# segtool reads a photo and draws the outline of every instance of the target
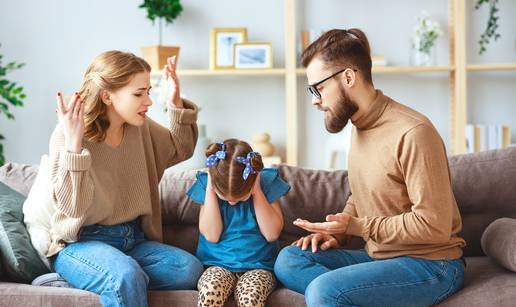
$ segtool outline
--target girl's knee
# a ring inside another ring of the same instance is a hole
[[[216,267],[210,267],[204,272],[199,280],[198,286],[199,294],[199,306],[222,306],[233,291],[236,281],[234,274],[222,268]]]

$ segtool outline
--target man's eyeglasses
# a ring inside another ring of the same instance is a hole
[[[321,95],[317,88],[320,85],[326,81],[345,71],[347,68],[339,71],[322,80],[315,83],[307,86],[307,91],[315,97],[315,98],[320,99],[321,99]],[[357,69],[353,69],[353,71],[357,72]]]

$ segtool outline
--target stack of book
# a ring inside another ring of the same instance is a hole
[[[479,125],[467,124],[465,133],[466,137],[466,147],[467,153],[471,153],[475,152],[498,149],[509,147],[511,143],[511,136],[510,127],[502,125]]]

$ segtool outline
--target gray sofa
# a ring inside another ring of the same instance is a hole
[[[453,188],[463,218],[463,228],[462,235],[467,241],[465,252],[467,264],[465,286],[463,290],[446,300],[439,306],[516,306],[516,273],[502,267],[492,259],[485,255],[481,247],[481,238],[487,226],[501,217],[516,218],[516,147],[507,149],[450,157]],[[326,214],[341,211],[349,194],[347,171],[336,171],[332,172],[304,169],[282,165],[278,167],[282,176],[291,184],[292,189],[281,201],[285,219],[285,226],[281,238],[281,244],[286,245],[305,233],[292,225],[292,221],[298,217],[314,220],[323,220]],[[195,179],[195,171],[176,173],[166,172],[160,185],[162,208],[162,215],[166,242],[180,247],[194,253],[197,244],[198,232],[197,224],[199,207],[185,197],[185,193]],[[0,284],[0,306],[100,306],[99,297],[92,293],[73,289],[40,287],[3,281]],[[27,195],[37,171],[37,167],[17,164],[8,164],[0,168],[0,181]],[[196,306],[197,291],[149,291],[150,306]],[[267,306],[304,306],[304,296],[280,287],[269,296]],[[356,240],[352,242],[353,248],[358,248],[364,243]],[[508,258],[513,260],[516,256],[511,254]],[[489,244],[493,248],[497,248],[497,244]],[[234,306],[232,299],[227,305]]]

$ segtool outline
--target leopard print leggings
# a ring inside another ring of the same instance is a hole
[[[234,273],[221,267],[213,266],[204,271],[197,284],[199,292],[198,306],[223,306],[225,302],[234,290],[235,301],[238,306],[264,306],[268,295],[272,292],[276,285],[276,280],[274,276],[271,272],[261,269],[252,270],[244,273]]]

